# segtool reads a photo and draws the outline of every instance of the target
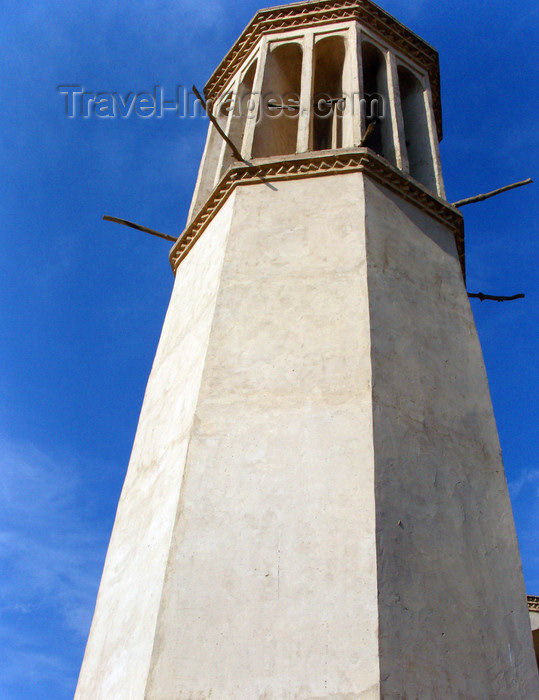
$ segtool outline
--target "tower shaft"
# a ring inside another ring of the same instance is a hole
[[[447,698],[532,698],[539,694],[520,560],[483,359],[465,287],[462,217],[445,201],[436,137],[441,131],[436,93],[437,57],[433,50],[371,3],[327,0],[259,12],[209,83],[205,96],[217,97],[215,114],[249,162],[238,163],[211,128],[187,227],[170,254],[176,280],[144,402],[108,553],[76,696],[79,700],[264,699],[269,700]],[[366,97],[374,89],[384,108],[375,136],[361,148],[358,140],[373,116],[352,107]],[[346,103],[345,114],[332,110],[327,121],[315,109],[319,95]],[[272,120],[266,108],[277,94],[291,108]],[[246,95],[252,95],[254,119],[239,108]]]

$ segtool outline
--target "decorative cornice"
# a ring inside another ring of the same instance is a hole
[[[532,612],[539,613],[539,596],[533,596],[529,595],[527,596],[528,608],[529,612]]]
[[[303,2],[271,8],[259,11],[243,32],[214,72],[205,88],[206,98],[216,100],[230,78],[252,50],[262,35],[300,27],[306,28],[343,20],[356,20],[369,28],[389,43],[409,57],[428,72],[432,91],[433,103],[439,140],[443,139],[440,89],[439,60],[437,51],[427,43],[375,4],[369,0],[319,0],[314,2]]]
[[[174,273],[214,217],[237,186],[257,184],[268,182],[362,172],[415,205],[453,231],[456,243],[463,274],[465,275],[464,240],[463,218],[460,212],[449,204],[431,193],[418,183],[391,166],[386,160],[379,157],[366,147],[288,156],[284,158],[257,159],[250,164],[238,164],[227,171],[196,216],[180,236],[172,248],[169,258]]]

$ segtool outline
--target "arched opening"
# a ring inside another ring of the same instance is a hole
[[[414,74],[403,66],[398,66],[398,73],[399,87],[404,126],[405,139],[409,165],[410,175],[427,187],[436,191],[436,183],[432,150],[430,141],[426,109],[424,90],[420,82]]]
[[[278,44],[268,52],[263,81],[259,119],[255,132],[252,151],[252,157],[263,157],[296,153],[303,51],[298,43]]]
[[[346,105],[340,100],[343,96],[343,73],[346,50],[344,36],[330,36],[317,41],[314,50],[314,75],[313,98],[314,102],[312,126],[312,150],[336,149],[342,147],[342,116]]]
[[[363,96],[363,107],[367,129],[372,122],[376,120],[376,124],[365,145],[394,164],[396,164],[395,151],[391,124],[386,63],[384,56],[380,50],[369,42],[362,42]]]
[[[243,139],[246,123],[248,118],[255,118],[256,116],[252,111],[252,93],[255,74],[258,62],[254,61],[246,72],[239,86],[237,94],[234,100],[234,108],[230,123],[228,136],[241,153]],[[230,146],[226,145],[220,174],[224,173],[228,168],[237,162],[231,150]]]

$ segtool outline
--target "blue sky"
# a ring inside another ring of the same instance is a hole
[[[68,119],[57,85],[76,84],[95,92],[143,92],[161,84],[171,98],[178,84],[201,86],[260,5],[258,1],[173,0],[89,2],[3,0],[4,20],[0,34],[1,109],[0,152],[1,168],[0,349],[0,658],[0,696],[3,700],[72,698],[85,644],[110,531],[129,456],[144,391],[173,283],[166,242],[100,220],[105,213],[126,218],[171,234],[179,235],[185,222],[207,126],[205,119],[179,119],[171,113],[162,119]],[[538,178],[538,6],[535,0],[518,2],[469,0],[447,3],[389,0],[382,6],[440,51],[445,136],[441,148],[448,199],[454,200],[531,176]],[[515,515],[528,591],[539,595],[539,553],[535,544],[539,524],[538,337],[538,233],[537,183],[465,209],[469,291],[509,294],[525,291],[526,300],[502,304],[472,302],[485,357]]]

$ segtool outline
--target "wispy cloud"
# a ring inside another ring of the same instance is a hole
[[[539,468],[532,469],[526,469],[522,471],[518,478],[509,482],[508,485],[509,491],[512,499],[517,499],[523,492],[526,488],[526,492],[529,496],[530,491],[534,492],[536,497],[539,498]]]
[[[3,440],[0,449],[0,560],[3,574],[0,580],[0,645],[3,661],[0,676],[0,696],[5,700],[12,698],[49,697],[46,684],[54,681],[54,687],[64,687],[68,698],[74,690],[76,659],[82,653],[91,618],[107,535],[106,526],[95,527],[94,507],[85,499],[78,461],[58,463],[33,446],[17,445]],[[35,688],[36,695],[28,694]]]
[[[536,595],[539,590],[539,554],[537,546],[537,533],[539,525],[539,467],[523,468],[516,478],[510,480],[508,485],[512,503],[526,584],[528,593]]]

